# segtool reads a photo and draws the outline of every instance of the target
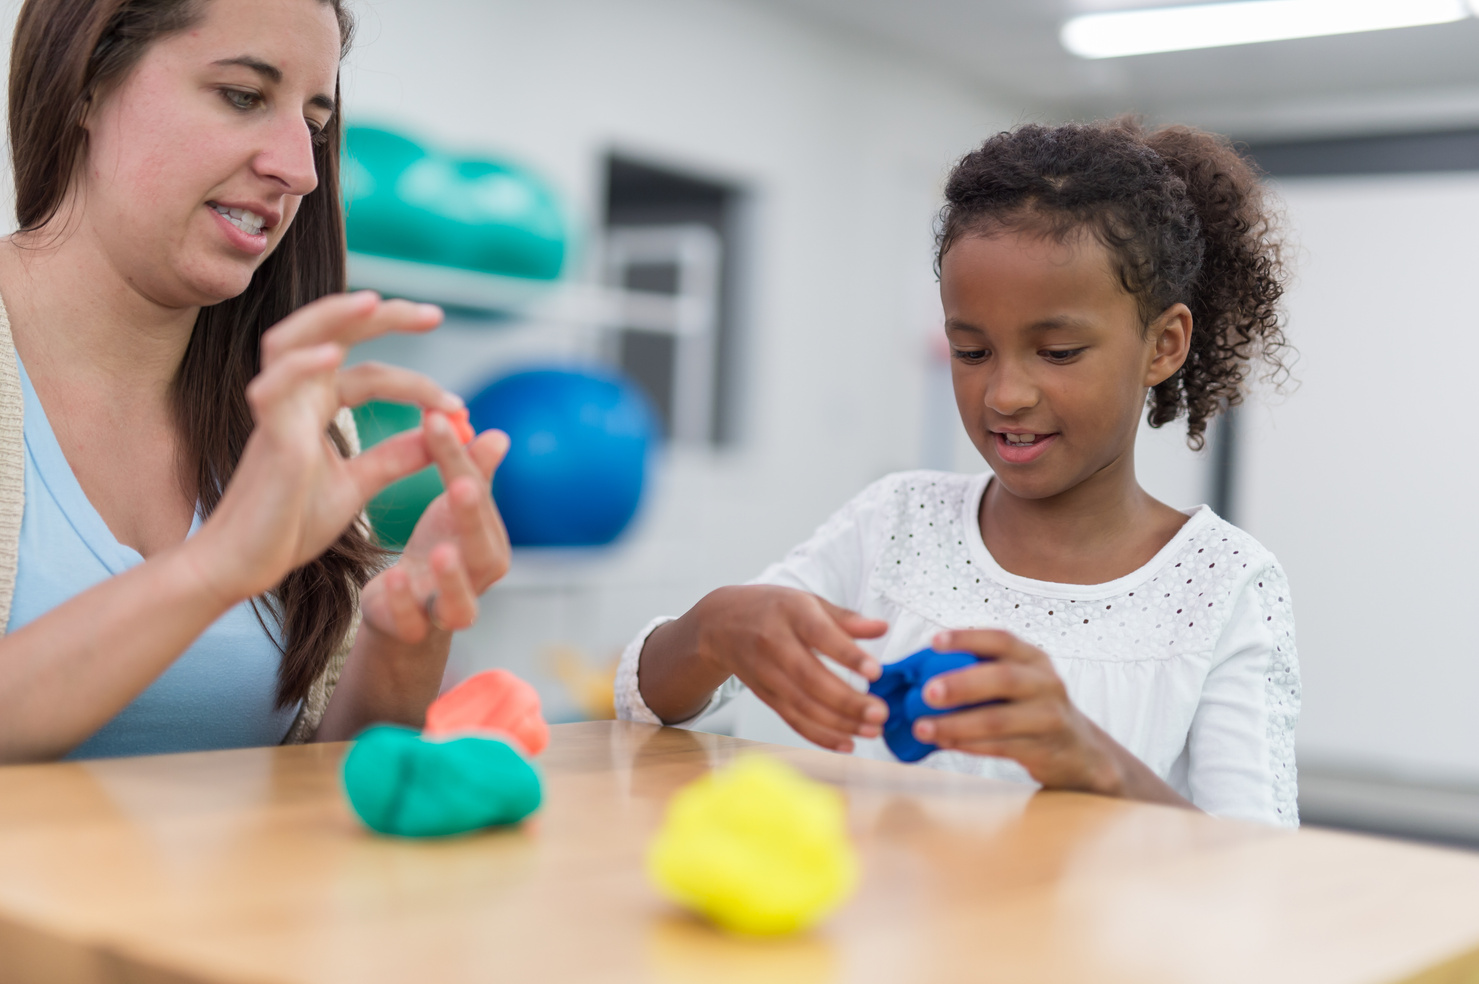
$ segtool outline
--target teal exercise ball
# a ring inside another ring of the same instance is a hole
[[[636,516],[645,489],[649,464],[660,433],[654,412],[639,385],[612,370],[543,368],[512,373],[489,384],[467,403],[475,430],[501,429],[511,437],[510,451],[494,477],[493,494],[514,546],[599,546],[613,542]]]
[[[443,490],[443,484],[435,466],[429,466],[392,484],[375,496],[366,508],[371,527],[381,545],[392,550],[403,550],[424,510]],[[379,401],[372,401],[354,409],[353,413],[362,448],[368,448],[396,433],[421,426],[421,410],[415,406]]]
[[[351,126],[347,128],[341,169],[349,250],[360,253],[526,279],[553,280],[560,275],[567,249],[566,223],[553,190],[532,172],[507,162],[461,158],[421,145],[400,133],[373,127]]]

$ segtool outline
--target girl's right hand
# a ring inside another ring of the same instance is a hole
[[[290,571],[314,559],[332,544],[360,514],[371,497],[392,482],[425,467],[431,460],[420,427],[392,436],[351,459],[343,457],[328,438],[328,427],[340,409],[376,398],[450,411],[462,408],[462,401],[419,373],[373,363],[340,368],[350,346],[390,332],[426,332],[439,325],[443,314],[436,306],[381,299],[371,291],[328,296],[305,306],[262,334],[260,371],[245,392],[255,425],[235,471],[216,509],[186,546],[201,577],[225,605],[270,591]]]
[[[802,736],[821,746],[844,752],[852,751],[852,737],[877,738],[888,715],[887,705],[878,697],[856,691],[821,662],[818,652],[872,681],[882,673],[879,663],[859,647],[854,639],[879,637],[887,631],[887,623],[836,606],[811,593],[779,586],[749,585],[720,588],[705,597],[693,609],[699,623],[698,654],[717,668],[740,679]]]

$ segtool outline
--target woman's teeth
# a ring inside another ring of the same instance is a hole
[[[265,218],[245,209],[235,208],[227,208],[214,203],[209,203],[210,207],[225,217],[240,230],[249,235],[259,235],[265,225]]]

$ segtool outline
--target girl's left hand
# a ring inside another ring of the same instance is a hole
[[[378,631],[412,646],[425,640],[433,628],[451,632],[472,626],[478,614],[478,596],[508,571],[511,559],[509,538],[491,495],[492,476],[508,450],[509,438],[501,431],[486,431],[464,447],[445,416],[427,412],[423,426],[423,438],[443,480],[445,491],[431,502],[419,520],[399,560],[370,581],[361,592],[363,618]]]
[[[1110,795],[1126,795],[1125,775],[1121,763],[1123,749],[1073,705],[1047,654],[1002,630],[958,630],[939,633],[932,642],[936,651],[970,652],[990,660],[936,677],[925,685],[924,702],[939,709],[996,701],[1000,703],[917,720],[913,730],[917,739],[948,749],[1012,759],[1024,766],[1036,781],[1049,788],[1082,790]]]

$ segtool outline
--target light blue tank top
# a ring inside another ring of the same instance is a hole
[[[246,601],[227,612],[203,633],[156,681],[68,757],[89,758],[279,744],[296,716],[298,706],[277,710],[273,705],[280,654],[274,636],[267,633]],[[13,631],[83,591],[144,561],[139,552],[117,541],[82,490],[57,441],[26,372],[17,359],[24,396],[25,502],[20,534],[17,579],[6,632]],[[197,514],[190,535],[201,525]]]

